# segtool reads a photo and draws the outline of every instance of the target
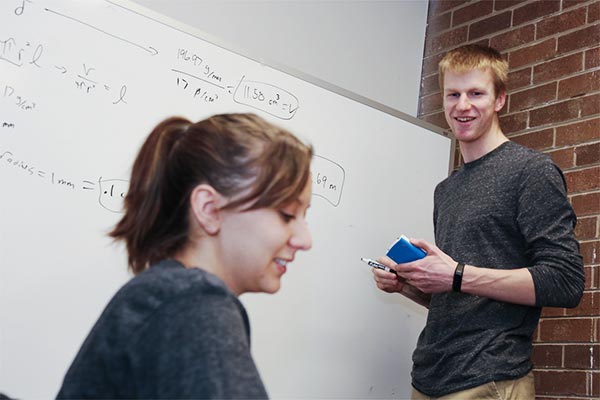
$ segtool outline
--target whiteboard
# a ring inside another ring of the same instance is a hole
[[[429,2],[422,0],[353,0],[349,1],[291,0],[134,0],[134,2],[218,37],[245,50],[279,62],[402,111],[413,116],[417,115],[422,61]]]
[[[397,295],[387,295],[376,290],[370,270],[359,258],[383,255],[388,244],[401,234],[432,240],[432,201],[434,185],[448,175],[451,141],[429,125],[361,97],[289,69],[247,55],[199,32],[127,1],[7,0],[0,2],[0,302],[0,391],[18,398],[47,398],[55,396],[66,370],[91,327],[115,291],[129,279],[124,250],[105,236],[119,218],[131,164],[140,145],[154,125],[169,115],[181,115],[194,120],[225,112],[254,112],[312,142],[317,152],[312,168],[314,194],[308,220],[314,243],[312,250],[298,255],[283,279],[281,291],[275,295],[249,294],[240,297],[248,309],[252,328],[252,351],[271,398],[375,398],[406,397],[410,391],[411,354],[425,319],[425,310]]]

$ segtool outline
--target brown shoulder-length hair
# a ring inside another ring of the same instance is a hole
[[[244,206],[247,210],[267,207],[276,208],[283,206],[298,198],[310,178],[310,164],[313,154],[312,146],[305,144],[288,131],[276,126],[253,114],[222,114],[194,123],[182,117],[171,117],[158,124],[144,142],[133,165],[129,189],[124,202],[125,214],[109,235],[126,243],[129,267],[136,275],[162,259],[171,257],[185,246],[188,241],[190,196],[196,185],[206,183],[226,197],[235,198],[223,208],[233,208]]]

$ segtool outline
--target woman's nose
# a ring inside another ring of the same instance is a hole
[[[307,220],[301,219],[295,224],[294,231],[289,242],[290,246],[295,248],[299,250],[309,250],[312,246],[312,237],[306,221]]]

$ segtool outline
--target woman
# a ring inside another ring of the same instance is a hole
[[[154,129],[144,143],[133,166],[129,191],[125,199],[125,215],[109,235],[126,243],[130,268],[136,276],[117,292],[102,314],[84,343],[64,379],[58,398],[266,398],[267,394],[250,353],[249,323],[246,311],[237,296],[246,292],[277,292],[282,276],[298,250],[308,250],[312,245],[305,219],[311,196],[310,165],[313,150],[288,132],[272,125],[253,114],[227,114],[215,116],[196,123],[176,117],[165,120]]]

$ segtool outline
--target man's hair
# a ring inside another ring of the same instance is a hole
[[[490,47],[474,44],[469,44],[449,51],[439,63],[439,84],[441,91],[445,90],[443,85],[445,73],[449,71],[457,73],[462,73],[477,69],[489,69],[492,74],[494,83],[495,95],[497,96],[501,93],[506,91],[507,78],[508,72],[508,62],[504,59],[498,51]]]

